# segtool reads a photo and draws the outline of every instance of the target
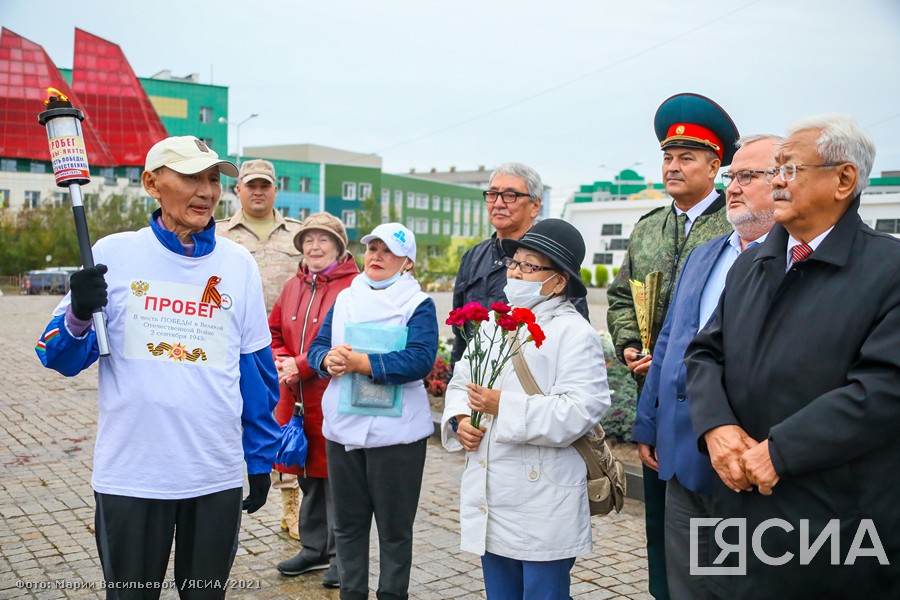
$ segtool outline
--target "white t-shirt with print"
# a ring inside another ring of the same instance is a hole
[[[99,417],[92,482],[93,489],[100,493],[159,499],[190,498],[242,486],[244,469],[241,418],[243,403],[240,391],[239,355],[255,352],[271,344],[258,266],[244,247],[217,236],[215,249],[207,256],[185,257],[163,247],[149,227],[139,231],[113,235],[100,240],[94,247],[95,262],[106,264],[109,302],[105,308],[110,344],[110,356],[99,359]],[[56,311],[64,310],[69,298]]]

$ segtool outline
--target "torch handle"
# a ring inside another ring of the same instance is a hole
[[[89,268],[95,266],[91,248],[91,245],[81,191],[79,184],[72,184],[68,187],[72,203],[72,207],[77,239],[79,247],[83,268]],[[94,329],[97,337],[100,357],[110,355],[108,335],[105,322],[101,308],[97,308],[92,315]]]

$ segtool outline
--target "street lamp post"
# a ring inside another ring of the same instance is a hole
[[[240,127],[252,119],[260,115],[257,113],[253,113],[245,119],[237,123],[233,123],[224,117],[221,117],[217,120],[221,123],[230,124],[234,124],[236,128],[236,141],[237,143],[236,162],[239,169],[241,162],[241,154],[240,131]]]

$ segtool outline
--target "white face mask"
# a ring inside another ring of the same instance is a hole
[[[504,292],[510,304],[514,306],[531,309],[549,297],[541,294],[541,289],[546,282],[559,274],[555,274],[543,281],[528,281],[516,279],[508,279],[505,287]]]
[[[372,288],[378,290],[385,289],[402,278],[405,274],[403,270],[407,260],[405,259],[396,273],[387,279],[380,281],[375,281],[370,278],[364,272],[359,276]]]

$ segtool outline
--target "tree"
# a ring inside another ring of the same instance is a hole
[[[29,208],[14,212],[7,209],[0,211],[0,274],[12,275],[53,266],[72,266],[82,264],[69,201],[64,202],[56,204],[45,200],[38,208]],[[106,202],[98,203],[95,195],[88,194],[85,199],[86,212],[91,240],[95,241],[112,233],[135,230],[148,225],[149,216],[142,199],[119,195],[111,196]],[[52,256],[51,264],[47,263],[46,256]]]

